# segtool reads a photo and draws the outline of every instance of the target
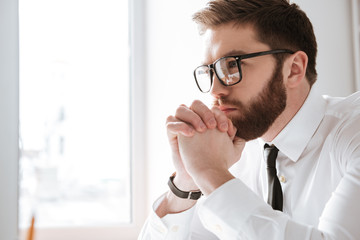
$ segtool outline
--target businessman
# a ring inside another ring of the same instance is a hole
[[[154,203],[153,210],[142,230],[139,239],[336,239],[360,239],[360,94],[356,93],[346,98],[321,97],[313,86],[317,78],[316,65],[317,45],[311,22],[299,7],[284,0],[213,0],[203,9],[194,14],[194,20],[198,25],[204,42],[205,52],[203,60],[194,71],[195,82],[200,91],[212,95],[214,101],[211,110],[201,101],[195,101],[189,106],[181,105],[173,116],[168,117],[166,125],[176,171],[168,180],[169,190]]]

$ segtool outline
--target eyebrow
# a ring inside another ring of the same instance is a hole
[[[236,49],[229,51],[224,54],[223,56],[216,59],[215,60],[215,61],[220,58],[228,56],[232,56],[241,55],[247,54],[247,52],[245,52],[242,50],[234,50]],[[202,65],[209,65],[207,64],[203,62],[202,61]]]
[[[242,50],[232,50],[230,51],[226,53],[225,53],[223,57],[230,56],[239,55],[243,55],[248,53]]]

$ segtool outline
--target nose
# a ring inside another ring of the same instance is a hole
[[[228,95],[230,90],[230,87],[226,86],[223,85],[220,81],[216,75],[217,74],[213,74],[213,82],[212,86],[210,90],[210,94],[216,99],[220,98],[219,97]]]

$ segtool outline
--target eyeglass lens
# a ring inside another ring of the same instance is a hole
[[[202,92],[207,92],[211,89],[212,81],[211,77],[212,77],[211,71],[209,67],[207,66],[199,66],[195,71],[195,76],[196,82],[199,88]]]
[[[217,76],[221,82],[225,85],[232,85],[240,81],[241,76],[236,58],[234,57],[226,57],[218,60],[214,65],[214,69]],[[195,75],[198,86],[202,92],[206,92],[210,91],[212,83],[210,68],[207,66],[199,66],[195,71]]]
[[[220,80],[226,85],[231,85],[238,82],[240,79],[240,75],[238,66],[236,58],[232,57],[225,57],[216,62],[214,68],[215,66],[215,71]]]

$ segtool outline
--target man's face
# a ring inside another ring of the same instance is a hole
[[[247,141],[260,137],[270,128],[273,123],[286,107],[286,91],[283,83],[282,66],[277,64],[275,58],[271,55],[264,56],[242,60],[242,71],[243,77],[241,82],[233,86],[224,86],[215,78],[211,92],[214,99],[214,105],[218,106],[232,121],[237,130],[237,136]],[[251,26],[246,26],[234,27],[231,23],[214,29],[210,29],[205,33],[206,57],[205,63],[208,64],[221,57],[270,50],[266,44],[259,42],[256,38],[255,32]]]
[[[228,105],[234,107],[240,111],[241,113],[237,115],[235,114],[229,116],[235,126],[238,130],[236,134],[239,137],[247,141],[260,137],[267,131],[276,119],[283,111],[286,105],[286,91],[282,82],[281,64],[278,64],[270,80],[263,90],[248,103],[244,104],[240,101],[221,96],[215,100],[214,105],[220,106],[224,106]]]

